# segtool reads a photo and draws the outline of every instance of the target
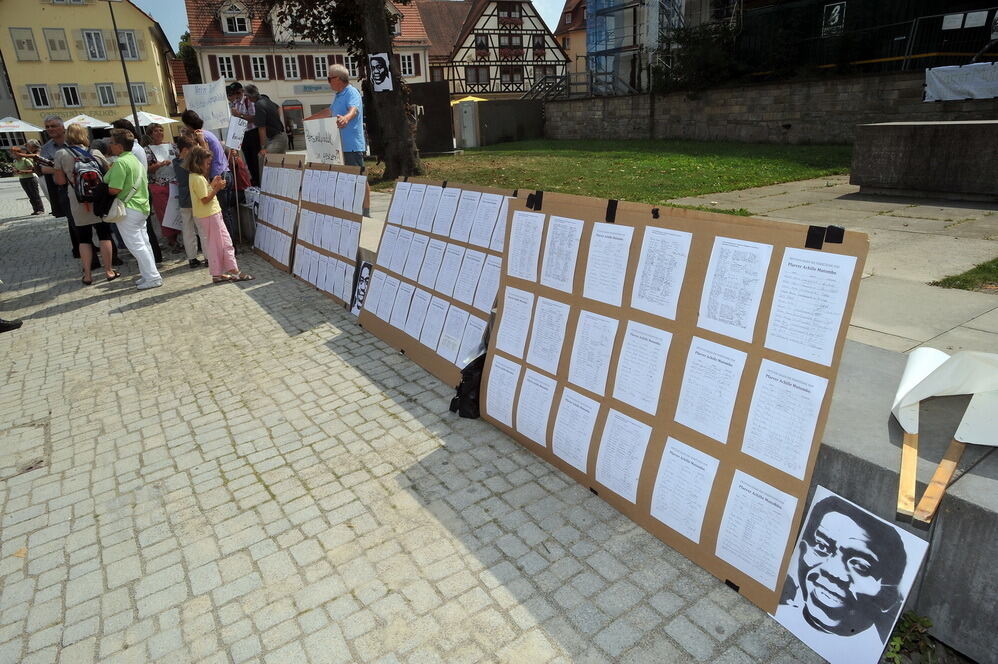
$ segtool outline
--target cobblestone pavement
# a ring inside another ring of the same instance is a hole
[[[29,217],[16,182],[0,181],[0,269],[8,287],[0,294],[0,313],[25,318],[23,329],[0,336],[3,379],[0,389],[0,663],[297,662],[772,662],[819,661],[763,612],[481,420],[463,420],[446,412],[451,390],[363,330],[331,301],[252,256],[240,255],[241,265],[259,278],[247,285],[209,285],[207,272],[167,262],[164,288],[140,293],[133,288],[134,261],[121,280],[83,288],[62,221]]]

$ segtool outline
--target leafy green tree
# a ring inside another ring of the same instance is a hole
[[[185,69],[189,83],[201,83],[202,79],[197,56],[195,51],[190,41],[190,32],[188,31],[181,35],[178,52],[178,57],[184,61]]]

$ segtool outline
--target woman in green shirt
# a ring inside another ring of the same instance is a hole
[[[33,215],[39,215],[44,214],[44,207],[41,199],[37,177],[35,173],[35,164],[30,158],[20,157],[14,160],[14,166],[21,185],[33,207]],[[29,154],[37,154],[40,149],[39,141],[30,141],[22,147],[22,151]]]

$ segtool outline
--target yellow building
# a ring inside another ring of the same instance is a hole
[[[107,1],[102,0],[0,0],[0,55],[8,77],[17,117],[41,127],[44,117],[55,114],[65,119],[83,113],[107,122],[130,115],[129,95],[119,56],[119,49],[124,56],[136,109],[166,116],[176,113],[176,96],[170,71],[170,61],[175,55],[160,25],[128,0],[112,3],[119,32],[116,40]]]

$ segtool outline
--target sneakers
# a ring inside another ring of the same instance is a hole
[[[9,320],[0,319],[0,333],[15,330],[21,327],[23,323],[21,319]]]
[[[192,258],[194,259],[189,259],[188,264],[190,269],[195,269],[200,267],[202,263],[196,258]]]
[[[147,282],[142,280],[138,281],[136,286],[137,290],[144,290],[156,288],[160,287],[164,284],[162,278],[160,278],[155,280]]]

